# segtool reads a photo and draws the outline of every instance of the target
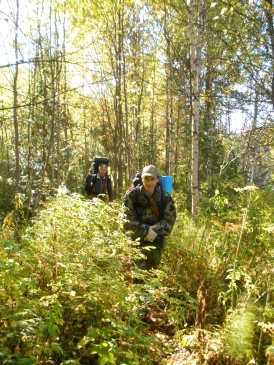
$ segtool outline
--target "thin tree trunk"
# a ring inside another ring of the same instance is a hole
[[[255,91],[254,110],[254,116],[252,122],[252,128],[251,137],[253,137],[254,139],[250,145],[251,163],[250,183],[250,184],[254,183],[254,181],[256,173],[256,160],[257,144],[253,133],[253,131],[255,135],[255,131],[257,126],[258,108],[259,94],[257,84],[257,82],[255,82]]]
[[[200,106],[200,72],[201,52],[201,48],[203,28],[204,4],[204,0],[198,0],[198,25],[195,27],[194,14],[194,0],[189,0],[189,10],[188,29],[190,44],[190,65],[191,77],[192,99],[192,126],[191,130],[192,134],[192,148],[191,171],[191,183],[192,205],[192,214],[197,215],[199,207],[199,128]]]
[[[19,134],[18,117],[17,113],[18,99],[18,94],[17,85],[19,69],[18,66],[18,55],[19,51],[18,48],[18,44],[19,12],[19,0],[17,0],[16,3],[16,11],[15,34],[15,40],[14,38],[15,44],[14,43],[15,49],[15,69],[13,85],[13,110],[14,130],[15,152],[15,174],[16,192],[18,192],[20,176],[20,165],[19,142]]]
[[[117,172],[117,176],[116,180],[117,184],[116,188],[114,192],[114,199],[118,192],[118,197],[122,193],[123,171],[122,159],[123,153],[123,121],[122,98],[122,83],[123,75],[122,77],[123,44],[123,15],[122,10],[121,1],[119,1],[119,8],[117,12],[118,20],[118,27],[116,30],[116,38],[118,46],[117,49],[115,46],[115,58],[116,62],[115,66],[116,78],[115,98],[114,102],[116,118],[115,138],[117,147],[117,152],[115,155],[115,172]]]
[[[59,41],[57,14],[54,14],[55,18],[54,24],[55,26],[55,33],[54,31],[55,39],[54,62],[54,70],[53,72],[55,75],[53,82],[55,85],[55,90],[56,88],[55,94],[57,94],[56,102],[56,111],[55,115],[56,121],[56,159],[57,181],[57,187],[61,186],[61,121],[60,108],[61,102],[60,98],[61,84],[61,80],[62,60],[61,55],[59,51],[60,46]]]
[[[173,69],[171,49],[171,44],[167,28],[168,21],[166,20],[167,13],[165,10],[165,22],[164,33],[167,44],[167,55],[168,59],[167,66],[167,84],[166,89],[167,95],[166,118],[166,165],[165,169],[167,175],[173,175],[174,171],[174,120],[173,93],[174,89],[173,84]]]
[[[266,6],[265,9],[268,26],[268,30],[270,38],[271,49],[272,55],[272,85],[271,83],[272,89],[272,104],[274,107],[274,63],[273,59],[274,55],[274,35],[273,16],[273,1],[271,0],[266,0],[266,1],[269,5],[269,7]]]

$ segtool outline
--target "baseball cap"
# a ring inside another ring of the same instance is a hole
[[[154,178],[160,177],[159,176],[159,175],[158,171],[156,167],[152,165],[148,165],[150,166],[145,166],[142,171],[142,176],[150,176]]]

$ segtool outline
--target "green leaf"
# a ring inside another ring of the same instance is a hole
[[[12,327],[18,327],[24,329],[28,328],[29,325],[28,322],[24,321],[16,321],[18,322],[14,322]]]
[[[48,331],[51,336],[51,337],[55,338],[57,333],[59,333],[59,329],[57,325],[51,325],[53,326],[48,326]]]
[[[92,341],[94,341],[94,337],[86,336],[84,336],[79,342],[77,345],[77,349],[79,349],[83,347],[88,343]]]
[[[18,360],[18,365],[28,365],[37,364],[38,362],[36,358],[32,357],[30,358],[22,358]]]
[[[97,353],[99,357],[98,362],[99,365],[103,365],[109,362],[112,364],[114,363],[114,358],[113,354],[108,350],[110,350],[110,346],[106,343],[103,343],[99,345],[94,345],[93,350],[91,353],[92,354]]]
[[[182,347],[185,347],[187,343],[187,340],[185,339],[184,338],[181,342]]]
[[[52,349],[60,355],[63,355],[63,351],[59,344],[58,343],[54,343],[54,341],[51,345]]]

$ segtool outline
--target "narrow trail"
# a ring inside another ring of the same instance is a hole
[[[173,324],[169,322],[164,313],[164,312],[154,305],[151,305],[146,307],[140,316],[143,322],[147,324],[150,335],[154,336],[163,343],[166,350],[162,355],[162,361],[159,363],[154,362],[154,365],[171,365],[198,364],[198,354],[189,351],[182,346],[174,338],[175,332],[175,328]]]
[[[154,336],[161,341],[166,349],[162,354],[162,360],[159,362],[154,362],[154,365],[199,365],[203,364],[212,365],[236,365],[240,364],[239,359],[232,359],[231,357],[219,352],[212,350],[204,354],[202,348],[204,347],[205,343],[202,338],[203,337],[202,332],[197,331],[197,342],[199,342],[198,337],[200,338],[200,346],[193,348],[183,347],[179,340],[175,338],[176,334],[175,326],[169,322],[163,310],[153,303],[147,306],[141,314],[140,316],[143,322],[145,322],[148,326],[148,331],[150,335]]]

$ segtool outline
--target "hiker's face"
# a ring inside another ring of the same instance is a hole
[[[103,167],[99,167],[99,173],[102,178],[106,173],[107,171],[107,168]]]
[[[150,176],[145,176],[143,177],[142,178],[143,184],[145,191],[149,194],[153,192],[157,183],[159,180],[159,178],[154,178]]]

